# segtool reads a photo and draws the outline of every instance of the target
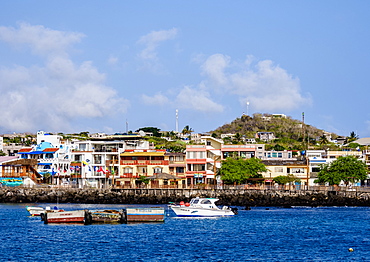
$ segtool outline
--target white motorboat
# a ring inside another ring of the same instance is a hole
[[[228,216],[232,216],[237,214],[237,208],[231,208],[227,206],[220,208],[214,203],[220,199],[214,198],[201,198],[197,197],[192,199],[189,204],[182,201],[178,204],[171,203],[169,206],[174,212],[177,216],[182,217],[207,217]]]
[[[33,216],[40,216],[42,212],[43,214],[45,211],[45,209],[41,207],[29,207],[27,206],[26,208],[30,215]]]
[[[36,206],[32,207],[33,206],[27,206],[26,208],[30,215],[31,216],[41,216],[41,217],[43,221],[43,216],[45,213],[56,212],[65,211],[61,209],[57,209],[59,208],[55,206],[52,210],[50,207],[46,207],[46,208]]]

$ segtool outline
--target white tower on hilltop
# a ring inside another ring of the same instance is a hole
[[[249,116],[249,101],[246,102],[247,108],[246,115]]]
[[[178,109],[176,109],[176,133],[178,133]]]

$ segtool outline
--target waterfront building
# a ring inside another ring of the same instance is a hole
[[[37,164],[37,160],[31,159],[21,159],[17,156],[0,156],[0,186],[4,185],[5,186],[17,186],[21,185],[26,186],[33,186],[40,183],[42,178],[36,170]]]
[[[167,175],[170,171],[169,162],[169,155],[166,155],[166,150],[146,149],[133,149],[131,150],[126,150],[120,154],[120,165],[119,178],[116,179],[116,185],[122,187],[126,187],[128,188],[140,186],[141,182],[140,179],[144,179],[158,174],[167,173]],[[151,180],[151,186],[160,186],[155,184],[159,180]],[[165,186],[167,181],[163,181]]]
[[[309,170],[308,163],[307,159],[301,160],[293,159],[295,160],[262,160],[262,162],[266,167],[268,171],[262,174],[266,182],[273,183],[273,179],[278,176],[284,176],[291,175],[301,180],[301,185],[309,185],[310,178],[309,175]]]
[[[245,159],[253,157],[263,158],[264,146],[263,144],[235,144],[225,145],[223,140],[208,136],[202,136],[202,144],[194,145],[186,145],[186,168],[187,186],[193,186],[198,184],[217,185],[221,185],[221,181],[219,177],[216,176],[218,170],[221,166],[221,161],[231,156],[244,158]]]
[[[71,170],[72,174],[71,177],[74,183],[78,185],[78,187],[87,187],[106,188],[114,184],[120,184],[120,155],[127,150],[148,150],[151,146],[149,142],[142,139],[142,137],[138,135],[115,135],[111,136],[104,136],[94,137],[89,140],[81,141],[74,141],[72,145],[73,149],[71,153],[72,157]]]
[[[168,159],[169,163],[169,173],[178,177],[185,179],[186,177],[186,172],[185,174],[186,168],[186,154],[184,153],[176,153],[166,152],[165,155],[165,159]]]
[[[323,156],[327,155],[325,150],[307,150],[306,152],[306,156],[308,160],[309,183],[310,186],[315,185],[314,181],[318,178],[318,173],[320,170],[320,165],[328,163],[333,160],[335,159],[329,159]]]
[[[58,185],[62,184],[66,184],[69,180],[70,152],[70,146],[67,141],[63,141],[61,136],[57,135],[53,135],[46,133],[40,130],[37,134],[37,144],[31,147],[23,148],[18,151],[19,157],[22,159],[32,159],[37,160],[37,173],[41,175],[49,183]]]

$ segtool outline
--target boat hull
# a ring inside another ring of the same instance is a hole
[[[170,206],[170,208],[175,212],[176,216],[183,217],[217,217],[230,216],[234,216],[235,214],[233,211],[229,210],[216,209],[196,208],[189,207],[175,206]]]
[[[124,215],[123,211],[111,210],[105,210],[99,211],[90,211],[92,223],[123,223],[124,221]]]
[[[27,210],[31,216],[41,216],[41,214],[45,212],[45,209],[41,207],[27,207]]]
[[[46,224],[53,223],[79,223],[84,224],[91,223],[88,218],[89,218],[88,213],[86,210],[76,210],[72,211],[65,211],[57,212],[45,213],[44,223]]]
[[[150,208],[128,208],[124,209],[125,220],[124,218],[125,223],[136,222],[164,222],[165,212],[164,208],[160,207],[152,207]]]

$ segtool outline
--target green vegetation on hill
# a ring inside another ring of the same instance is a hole
[[[243,143],[243,139],[254,138],[257,132],[273,132],[276,139],[269,141],[263,141],[256,139],[256,143],[262,143],[266,144],[266,150],[303,150],[308,148],[313,149],[313,148],[317,149],[325,146],[329,148],[335,146],[326,141],[320,145],[319,140],[320,137],[324,136],[324,131],[322,130],[306,124],[299,120],[295,120],[290,117],[275,116],[270,114],[255,114],[251,117],[246,115],[236,119],[230,123],[222,126],[211,132],[213,137],[220,138],[222,134],[235,134],[235,137],[223,139],[224,141],[236,144]],[[338,136],[332,133],[330,138],[334,139]]]

